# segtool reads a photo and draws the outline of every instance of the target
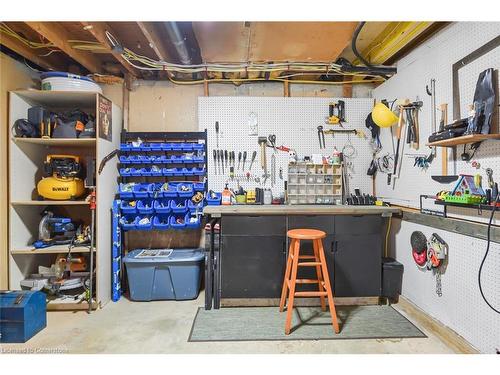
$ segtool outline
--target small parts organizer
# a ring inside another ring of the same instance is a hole
[[[290,162],[288,166],[288,200],[290,204],[342,204],[342,164],[315,164],[304,162]]]
[[[120,173],[117,198],[113,203],[112,284],[112,301],[118,301],[122,294],[123,269],[122,258],[124,251],[124,232],[152,231],[182,230],[201,227],[203,208],[207,203],[206,194],[208,183],[206,160],[207,132],[128,132],[122,131],[118,168]]]
[[[206,163],[206,132],[182,132],[178,133],[164,132],[123,132],[119,160],[120,183],[118,191],[119,197],[120,223],[122,230],[157,230],[199,228],[201,224],[203,207],[206,203],[205,197],[207,184]]]

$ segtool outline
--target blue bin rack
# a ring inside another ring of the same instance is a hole
[[[119,183],[117,198],[113,203],[113,214],[112,281],[112,301],[118,301],[123,292],[122,288],[127,285],[123,272],[123,261],[126,247],[124,232],[147,231],[183,230],[202,227],[202,216],[196,214],[201,212],[204,205],[209,203],[205,200],[198,204],[192,204],[191,197],[198,192],[205,193],[208,185],[207,166],[207,132],[130,132],[122,131],[119,158]],[[133,146],[132,143],[139,138],[143,140],[142,145]],[[148,218],[148,223],[143,225],[139,224],[143,218]],[[189,222],[193,214],[197,216],[196,222]],[[132,188],[126,189],[127,183],[133,183]],[[177,223],[178,218],[182,219],[182,223]],[[188,189],[181,189],[184,185]]]

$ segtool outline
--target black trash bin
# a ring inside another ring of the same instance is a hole
[[[387,257],[382,258],[382,296],[388,298],[391,303],[397,302],[401,293],[404,268],[403,264],[399,263],[393,258]]]

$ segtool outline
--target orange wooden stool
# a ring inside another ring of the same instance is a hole
[[[287,316],[285,326],[285,334],[290,334],[294,297],[320,297],[321,306],[323,311],[326,311],[325,300],[326,295],[332,320],[332,324],[335,332],[339,334],[339,328],[327,266],[322,243],[322,239],[326,237],[326,233],[320,230],[308,229],[296,229],[287,231],[287,236],[291,239],[289,250],[280,303],[280,313],[284,308],[288,292]],[[297,273],[298,267],[316,267],[317,280],[311,279],[297,279]],[[312,240],[313,244],[313,251],[314,255],[300,255],[300,240]],[[296,291],[296,284],[318,284],[319,291]],[[298,260],[310,260],[301,262]]]

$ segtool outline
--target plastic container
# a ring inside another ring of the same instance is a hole
[[[163,176],[173,176],[176,170],[176,168],[163,168],[162,171]]]
[[[194,151],[200,151],[204,150],[205,146],[203,143],[193,143],[193,145],[192,146]]]
[[[133,190],[137,184],[133,183],[127,183],[129,184],[124,183],[120,183],[119,188],[119,194],[121,198],[133,198],[134,196],[134,194]],[[132,189],[130,190],[126,189],[126,186],[132,187]]]
[[[130,164],[129,159],[130,158],[126,155],[120,155],[119,160],[121,164]]]
[[[164,199],[158,199],[160,200],[155,200],[153,206],[156,213],[161,214],[166,214],[171,212],[170,204],[170,200]]]
[[[171,143],[171,150],[176,151],[182,151],[183,145],[183,143],[177,142],[173,142],[175,143]]]
[[[120,203],[120,209],[122,213],[127,214],[133,214],[137,213],[137,209],[136,204],[133,206],[130,205],[130,201],[124,200],[123,199]]]
[[[150,230],[152,229],[152,225],[153,217],[149,215],[145,215],[141,216],[138,216],[136,220],[136,229],[141,230]],[[144,219],[146,218],[148,219],[147,223],[140,223],[140,221]]]
[[[193,215],[189,213],[185,215],[185,224],[187,228],[199,228],[201,224],[200,215]],[[191,219],[193,218],[197,219],[196,220],[192,222]]]
[[[205,189],[205,183],[203,182],[198,182],[200,183],[195,182],[194,184],[193,182],[193,190],[196,192],[203,192]]]
[[[397,301],[402,290],[402,281],[404,269],[404,265],[391,258],[387,258],[383,257],[382,260],[382,296],[389,298],[393,302]]]
[[[163,197],[163,194],[161,189],[163,185],[163,183],[153,183],[149,185],[148,190],[148,196],[151,198],[159,198]]]
[[[193,149],[193,143],[183,143],[182,146],[182,150],[185,151],[192,151]]]
[[[145,199],[146,200],[141,200],[137,201],[137,211],[141,214],[151,214],[154,212],[153,201]]]
[[[130,144],[128,143],[121,143],[120,146],[120,151],[129,151],[130,149]]]
[[[143,167],[145,168],[141,168],[139,169],[140,175],[140,176],[145,177],[151,176],[151,172],[150,168],[149,168]]]
[[[171,200],[170,203],[170,208],[173,213],[183,213],[187,212],[187,204],[186,200]]]
[[[135,301],[170,300],[188,300],[197,298],[200,288],[203,265],[204,255],[203,249],[177,249],[173,250],[163,249],[150,249],[146,250],[138,249],[130,252],[124,257],[123,261],[127,270],[128,282],[130,290],[130,298]]]
[[[187,203],[187,207],[189,211],[189,212],[193,213],[197,211],[200,212],[202,212],[204,205],[205,201],[203,200],[197,204],[193,203],[192,200],[188,200]]]
[[[178,196],[182,197],[186,197],[191,198],[193,195],[193,184],[191,183],[179,183],[177,186],[177,190]]]
[[[170,216],[169,223],[171,228],[174,229],[184,229],[186,226],[185,219],[185,215],[179,214],[174,215]],[[177,223],[177,219],[179,219],[180,217],[183,221],[183,223]]]
[[[205,168],[193,168],[191,172],[192,172],[193,175],[202,176],[206,174],[206,172]]]
[[[138,217],[135,215],[123,215],[120,220],[120,224],[124,231],[125,230],[131,230],[136,229],[136,224]]]
[[[216,205],[221,205],[221,200],[222,194],[220,193],[215,193],[216,198],[211,198],[207,193],[206,201],[208,206],[209,205],[211,206]]]
[[[150,147],[151,151],[162,151],[162,143],[154,142],[152,143],[150,143]]]
[[[150,169],[151,176],[161,176],[163,175],[162,168],[159,167],[155,165],[153,165]],[[156,168],[156,169],[154,168],[155,166]]]
[[[131,176],[131,172],[132,172],[131,168],[120,168],[119,172],[120,174],[120,176],[127,177],[127,176]]]
[[[133,189],[133,193],[134,197],[139,198],[147,198],[149,195],[149,189],[151,189],[154,184],[136,184]]]
[[[165,230],[169,229],[169,217],[170,216],[161,214],[162,215],[158,215],[154,216],[153,221],[153,229],[158,230]]]
[[[168,184],[168,189],[166,190],[162,190],[163,192],[163,197],[170,198],[174,198],[178,196],[177,190],[177,186],[171,183]]]

